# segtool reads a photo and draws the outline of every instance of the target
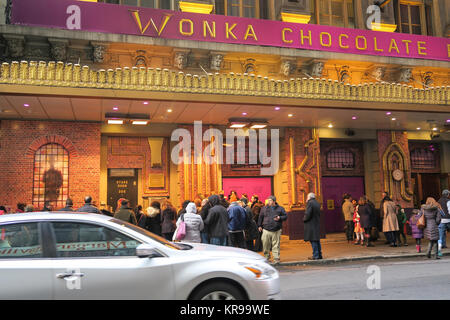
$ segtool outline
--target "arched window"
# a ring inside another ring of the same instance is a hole
[[[434,169],[436,166],[436,157],[434,152],[433,151],[434,147],[432,146],[429,148],[417,148],[411,151],[410,155],[411,159],[411,164],[412,168],[417,169]]]
[[[354,169],[355,167],[355,157],[353,153],[348,149],[344,148],[334,148],[329,151],[326,156],[327,168],[330,169]]]
[[[42,208],[47,200],[55,207],[61,208],[65,206],[65,202],[68,198],[69,180],[69,153],[62,145],[55,143],[48,143],[37,149],[34,155],[33,194],[33,205]]]

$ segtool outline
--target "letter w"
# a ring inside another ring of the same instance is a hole
[[[138,26],[141,33],[142,34],[144,34],[150,25],[150,23],[151,23],[153,27],[158,34],[159,37],[165,28],[172,15],[169,14],[165,16],[160,28],[158,28],[152,18],[150,19],[144,28],[143,29],[138,9],[137,10],[129,10],[132,14],[135,21]]]

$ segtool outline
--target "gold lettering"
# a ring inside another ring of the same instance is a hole
[[[232,32],[234,28],[235,28],[237,24],[236,23],[231,26],[231,27],[230,29],[229,24],[230,23],[226,22],[226,38],[228,39],[230,38],[230,34],[236,41],[237,39],[237,37],[232,33],[234,32]]]
[[[377,39],[378,38],[374,37],[374,49],[375,51],[384,52],[384,51],[385,50],[381,49],[378,48]]]
[[[411,40],[402,40],[403,43],[405,43],[406,51],[406,52],[409,56],[410,52],[409,49],[409,45],[411,42]]]
[[[395,39],[391,39],[391,40],[388,52],[390,53],[391,52],[394,47],[395,49],[397,52],[398,53],[400,53],[396,42]]]
[[[350,47],[348,45],[344,46],[342,42],[342,38],[345,37],[347,40],[349,37],[349,36],[345,34],[340,34],[339,37],[339,44],[340,48],[342,48],[346,49]]]
[[[447,44],[448,54],[449,59],[450,57],[450,44]]]
[[[203,34],[206,39],[207,35],[207,31],[212,38],[216,38],[216,23],[214,20],[212,23],[212,29],[211,27],[208,22],[209,21],[203,21]]]
[[[312,46],[311,36],[311,32],[309,29],[308,34],[308,36],[304,36],[303,31],[303,29],[301,29],[301,42],[302,46],[304,43],[304,39],[308,39],[310,47],[311,46]]]
[[[367,50],[367,39],[363,36],[357,36],[355,39],[355,43],[356,49],[361,50]],[[364,40],[364,46],[362,47],[359,46],[360,42],[359,40],[362,39]]]
[[[129,10],[132,14],[135,21],[142,35],[143,34],[144,34],[150,25],[150,23],[151,23],[153,27],[158,34],[158,36],[160,36],[165,28],[172,15],[166,15],[159,29],[158,28],[153,20],[151,18],[143,29],[138,9],[136,10]]]
[[[427,55],[427,53],[422,51],[422,50],[426,50],[427,48],[420,45],[424,45],[427,43],[423,41],[419,41],[417,42],[418,50],[418,54],[421,55]]]
[[[330,34],[327,32],[324,32],[320,33],[320,42],[321,46],[326,47],[331,47],[332,43],[331,34]],[[326,45],[323,41],[323,35],[327,35],[328,37],[328,42]]]
[[[282,31],[282,41],[285,43],[293,43],[293,40],[286,40],[286,31],[289,31],[291,33],[293,32],[292,29],[288,28],[284,28]]]
[[[248,25],[247,30],[245,35],[244,40],[248,40],[247,39],[249,36],[254,38],[255,41],[259,41],[258,40],[252,25]]]
[[[179,23],[179,32],[184,36],[192,36],[194,32],[193,25],[193,24],[192,20],[188,19],[181,19]],[[189,31],[187,32],[185,32],[183,28],[183,24],[187,22],[189,25]]]

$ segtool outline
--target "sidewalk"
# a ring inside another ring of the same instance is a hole
[[[385,244],[385,237],[380,233],[380,239],[374,243],[375,247],[366,247],[347,242],[346,237],[344,233],[336,233],[334,234],[327,234],[326,239],[321,239],[322,252],[323,256],[323,260],[308,260],[312,255],[312,249],[310,243],[302,240],[289,240],[289,236],[281,236],[281,244],[280,265],[288,266],[291,265],[311,265],[330,264],[338,262],[355,261],[378,259],[405,258],[420,257],[426,258],[426,253],[428,246],[428,240],[422,238],[422,253],[417,253],[416,250],[415,240],[411,236],[407,236],[408,246],[394,247]],[[442,252],[444,256],[450,255],[450,249],[444,248]]]

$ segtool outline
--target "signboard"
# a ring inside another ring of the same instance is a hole
[[[200,14],[99,3],[62,0],[12,0],[12,9],[11,24],[106,33],[145,36],[156,38],[173,39],[278,47],[335,52],[341,53],[450,61],[450,39],[406,34],[306,24],[300,24],[278,21],[233,17],[229,16]]]

